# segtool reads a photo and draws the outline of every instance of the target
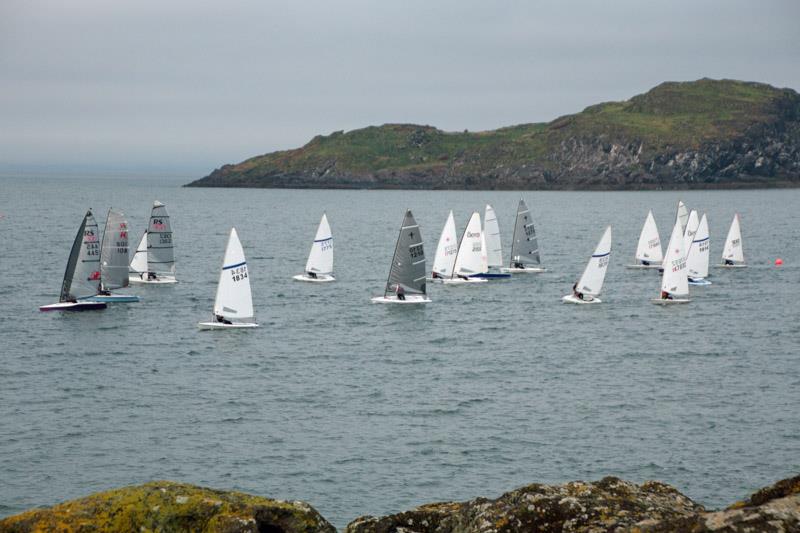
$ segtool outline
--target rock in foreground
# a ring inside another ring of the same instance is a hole
[[[610,476],[593,483],[575,482],[559,485],[532,484],[505,494],[494,500],[480,498],[466,502],[428,504],[409,511],[378,518],[369,516],[358,518],[347,526],[346,533],[474,533],[550,532],[593,533],[605,532],[656,533],[689,532],[693,533],[800,532],[800,475],[777,483],[756,493],[746,501],[735,504],[723,511],[709,512],[670,486],[652,481],[637,485]]]
[[[132,486],[100,493],[47,508],[32,510],[0,520],[0,532],[42,532],[46,531],[89,532],[157,531],[162,532],[277,533],[310,533],[314,532],[335,533],[335,529],[312,507],[302,502],[286,502],[235,492],[214,490],[191,485],[166,481],[157,481],[138,486]]]

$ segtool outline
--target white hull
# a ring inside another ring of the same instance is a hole
[[[697,286],[708,286],[713,284],[709,281],[703,278],[699,278],[694,280],[690,278],[688,281],[689,286],[690,285]]]
[[[720,268],[745,268],[748,266],[745,264],[735,264],[731,265],[723,264],[718,264],[713,266]]]
[[[146,279],[146,273],[144,278],[137,275],[129,275],[129,282],[131,283],[156,285],[161,284],[172,284],[177,283],[176,277],[170,276],[163,276],[156,278],[158,279],[150,280]]]
[[[501,273],[542,273],[547,271],[547,269],[542,267],[526,267],[522,268],[510,267],[503,267],[499,269]]]
[[[678,298],[672,299],[667,299],[655,298],[650,300],[652,304],[661,305],[686,304],[692,301],[688,298],[682,299]]]
[[[38,307],[40,311],[84,311],[104,309],[108,307],[105,302],[99,302],[80,301],[76,302],[61,302]]]
[[[462,285],[466,284],[487,283],[489,279],[479,278],[469,278],[465,279],[461,278],[448,278],[441,280],[441,283],[447,285]]]
[[[392,295],[393,296],[383,296],[370,298],[373,303],[390,304],[424,304],[432,302],[427,296],[421,295],[406,295],[406,300],[399,300],[396,296]]]
[[[661,264],[653,264],[649,265],[639,264],[632,264],[630,265],[626,265],[627,270],[628,269],[659,269],[661,268]]]
[[[256,323],[239,323],[227,324],[216,322],[201,322],[197,325],[200,330],[212,330],[235,329],[252,329],[260,326]]]
[[[336,281],[335,280],[334,276],[325,274],[320,274],[315,278],[309,277],[303,273],[299,275],[295,275],[292,279],[298,281],[317,283],[323,283]]]
[[[603,303],[599,298],[593,298],[590,300],[584,300],[579,298],[573,294],[569,294],[562,297],[562,301],[565,303],[569,303],[581,305],[586,304],[590,304]]]

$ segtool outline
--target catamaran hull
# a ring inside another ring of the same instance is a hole
[[[145,284],[155,285],[166,284],[173,284],[177,283],[176,277],[163,276],[153,280],[149,280],[141,277],[137,275],[132,275],[128,277],[130,283]]]
[[[80,301],[78,302],[61,302],[44,306],[40,306],[40,311],[85,311],[105,309],[108,305],[103,302]]]
[[[749,265],[743,264],[735,264],[731,265],[723,264],[718,264],[713,266],[720,268],[745,268]]]
[[[590,300],[584,300],[579,298],[573,294],[562,296],[562,300],[564,303],[579,304],[577,305],[603,303],[599,298],[594,298]]]
[[[373,303],[388,304],[404,304],[408,305],[417,304],[426,304],[432,302],[427,296],[421,295],[406,295],[406,300],[400,300],[395,296],[383,296],[370,298]]]
[[[321,283],[332,282],[336,279],[331,275],[321,274],[314,278],[302,274],[300,275],[295,275],[292,279],[297,281],[317,283]]]
[[[511,277],[511,273],[507,273],[489,273],[475,274],[469,277],[472,278],[485,279],[507,279]]]
[[[662,265],[658,264],[645,265],[643,264],[632,264],[630,265],[626,265],[627,270],[628,269],[660,269]]]
[[[522,268],[510,267],[504,267],[500,269],[502,273],[542,273],[547,271],[547,268],[537,267],[526,267]]]
[[[110,295],[97,295],[85,298],[80,301],[115,303],[128,303],[139,302],[140,300],[139,296],[131,295],[112,294]]]
[[[249,329],[258,328],[260,324],[254,323],[238,323],[228,324],[216,322],[201,322],[197,324],[197,325],[200,330],[217,330],[240,329]]]
[[[688,282],[689,285],[700,286],[705,286],[712,285],[712,282],[707,280],[703,278],[700,278],[696,279],[689,279]]]
[[[655,298],[650,300],[652,304],[661,305],[670,305],[685,304],[691,302],[691,300],[687,298],[683,299],[676,298],[674,299],[667,299]]]
[[[467,284],[486,283],[489,281],[486,279],[474,277],[471,277],[466,279],[462,278],[449,278],[441,280],[441,283],[447,285],[462,285]]]

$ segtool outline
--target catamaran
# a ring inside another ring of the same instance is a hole
[[[487,272],[488,268],[488,259],[485,253],[485,236],[481,229],[481,221],[479,212],[473,212],[459,242],[458,250],[452,272],[449,278],[443,278],[443,284],[463,284],[484,283],[488,280],[476,275]]]
[[[726,268],[743,268],[747,266],[744,259],[739,214],[735,214],[728,232],[725,243],[722,256],[722,264],[715,266]]]
[[[331,282],[336,280],[333,274],[333,238],[326,214],[323,213],[308,257],[304,273],[293,276],[293,280],[311,282]]]
[[[84,299],[86,300],[113,303],[139,302],[139,296],[111,293],[110,291],[117,289],[129,287],[129,246],[127,222],[123,213],[110,208],[107,215],[106,223],[101,243],[100,260],[100,286],[98,294]]]
[[[477,277],[489,279],[498,278],[510,278],[512,274],[500,271],[503,266],[501,238],[498,221],[494,210],[491,205],[487,204],[485,208],[483,234],[483,252],[486,257],[486,263],[487,267],[486,271],[475,275]]]
[[[662,267],[663,257],[660,239],[656,223],[651,210],[649,210],[640,235],[635,256],[636,264],[627,265],[627,268],[634,269],[654,269]]]
[[[176,282],[173,238],[169,216],[165,205],[156,200],[152,208],[148,228],[140,242],[130,266],[129,278],[131,283],[164,284],[172,284]]]
[[[687,255],[688,283],[697,286],[711,285],[711,282],[705,279],[709,274],[710,239],[709,230],[706,214],[703,214],[693,238],[692,244]]]
[[[40,311],[81,311],[103,309],[108,306],[105,302],[90,301],[82,299],[97,294],[100,287],[100,245],[98,235],[99,229],[91,210],[88,210],[81,223],[73,243],[62,284],[59,302],[54,304],[40,306]]]
[[[420,230],[409,208],[405,214],[400,230],[383,296],[374,297],[370,300],[375,303],[400,304],[422,304],[431,302],[426,293],[426,271],[424,249]]]
[[[670,239],[665,252],[665,267],[662,275],[661,294],[659,298],[650,299],[652,303],[662,305],[690,303],[689,294],[687,272],[686,255],[684,249],[684,241],[679,218],[675,223]]]
[[[598,297],[601,291],[609,262],[611,250],[611,226],[608,226],[605,230],[580,278],[573,286],[572,293],[562,297],[562,301],[566,303],[581,304],[593,304],[602,302]]]
[[[255,321],[251,290],[249,273],[243,249],[236,230],[232,228],[230,232],[222,264],[213,310],[212,321],[198,323],[198,327],[205,330],[218,329],[242,329],[259,327]]]
[[[520,199],[517,212],[512,243],[510,262],[509,267],[502,268],[500,272],[513,273],[539,273],[547,271],[541,265],[541,261],[538,243],[533,222],[528,208],[523,199]]]
[[[432,271],[431,281],[440,282],[451,277],[454,270],[454,266],[458,249],[458,245],[455,224],[452,209],[449,213],[438,242]]]

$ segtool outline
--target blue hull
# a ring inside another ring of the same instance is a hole
[[[489,279],[503,279],[510,278],[512,274],[506,273],[483,273],[479,274],[475,274],[468,277],[474,278]]]
[[[97,295],[83,299],[82,301],[94,302],[115,303],[127,303],[140,302],[140,297],[133,295],[117,295],[113,294],[111,295]]]

